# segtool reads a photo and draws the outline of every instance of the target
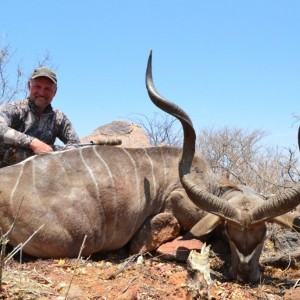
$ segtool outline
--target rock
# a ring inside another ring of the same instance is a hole
[[[121,147],[136,148],[140,148],[151,147],[150,142],[148,137],[145,131],[139,126],[133,123],[126,121],[118,120],[120,121],[114,121],[110,123],[101,126],[95,129],[92,133],[85,137],[81,139],[81,143],[88,143],[91,141],[97,141],[103,139],[121,139],[122,141]]]
[[[202,248],[203,244],[202,242],[196,239],[185,240],[180,237],[170,242],[163,244],[156,250],[158,254],[160,254],[163,259],[169,260],[186,261],[189,255],[192,250],[199,250]]]

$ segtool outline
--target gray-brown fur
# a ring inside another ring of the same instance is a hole
[[[131,149],[107,146],[88,146],[82,148],[46,154],[32,157],[20,163],[0,170],[0,224],[3,232],[7,231],[17,216],[20,201],[23,200],[15,226],[9,238],[11,244],[15,245],[24,241],[43,224],[45,225],[24,248],[25,252],[38,257],[72,257],[77,256],[85,234],[87,238],[83,254],[88,255],[95,252],[117,249],[125,245],[141,226],[148,217],[163,212],[172,212],[179,221],[183,228],[189,230],[203,214],[187,197],[180,183],[177,166],[181,156],[181,149],[166,147]],[[195,157],[195,176],[200,171],[204,174],[208,171],[206,163]]]

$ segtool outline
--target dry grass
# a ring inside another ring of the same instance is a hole
[[[25,257],[23,264],[16,260],[12,260],[4,266],[2,299],[53,299],[57,300],[70,299],[125,299],[169,299],[174,300],[185,299],[187,292],[187,270],[185,264],[171,261],[162,261],[159,257],[147,255],[137,263],[137,259],[129,261],[120,273],[116,273],[129,260],[123,251],[112,252],[85,259],[38,260]],[[299,277],[299,268],[287,268],[284,264],[282,267],[262,265],[263,275],[259,284],[255,285],[247,285],[229,281],[226,274],[227,266],[218,255],[211,253],[210,261],[213,281],[209,291],[213,299],[295,299],[300,290]],[[112,274],[118,274],[111,280]]]

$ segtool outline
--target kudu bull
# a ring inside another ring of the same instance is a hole
[[[196,135],[191,120],[183,110],[162,97],[155,89],[152,78],[152,54],[150,54],[147,71],[146,82],[149,95],[153,102],[161,109],[174,116],[181,122],[184,132],[184,140],[182,157],[179,164],[179,169],[180,179],[188,197],[197,207],[209,213],[197,223],[185,236],[185,238],[197,237],[200,238],[206,235],[216,228],[218,225],[222,224],[226,235],[228,239],[231,251],[231,274],[233,278],[247,282],[254,282],[258,281],[260,275],[258,263],[263,246],[267,231],[266,222],[274,222],[286,227],[300,231],[300,220],[295,214],[287,213],[300,204],[300,183],[282,193],[267,200],[265,200],[257,193],[249,187],[242,185],[231,185],[228,181],[225,186],[220,184],[211,177],[210,185],[205,187],[194,180],[192,170],[194,169],[193,162],[195,151],[195,145]]]
[[[216,180],[207,164],[201,157],[194,155],[195,145],[195,133],[191,122],[188,117],[180,108],[161,97],[153,86],[150,55],[148,62],[146,77],[146,84],[150,98],[160,108],[180,120],[184,130],[184,144],[182,149],[171,147],[155,147],[134,149],[105,146],[90,146],[31,157],[20,163],[0,170],[0,226],[3,233],[9,231],[9,242],[14,245],[24,242],[36,232],[22,250],[28,254],[40,257],[73,257],[77,256],[85,236],[87,236],[82,254],[87,255],[97,252],[118,249],[128,243],[139,229],[154,216],[164,212],[172,213],[179,223],[187,238],[194,236],[201,238],[223,222],[232,250],[232,275],[246,281],[256,281],[258,277],[258,261],[266,231],[265,221],[275,221],[282,225],[291,227],[294,220],[292,214],[285,214],[300,203],[300,186],[293,187],[281,195],[265,201],[247,187],[237,186],[223,186]]]

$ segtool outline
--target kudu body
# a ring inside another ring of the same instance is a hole
[[[39,229],[23,248],[24,252],[39,257],[76,257],[86,235],[83,255],[89,255],[96,252],[118,249],[128,243],[148,218],[163,212],[171,212],[178,221],[187,238],[195,236],[200,238],[215,229],[218,225],[223,224],[229,240],[232,251],[232,272],[234,277],[249,281],[258,280],[258,261],[266,231],[265,221],[275,221],[291,228],[294,218],[292,214],[285,214],[300,203],[300,190],[299,185],[289,190],[283,195],[264,201],[255,193],[246,187],[223,185],[216,180],[206,162],[200,157],[194,155],[195,141],[195,132],[187,115],[178,107],[162,98],[155,90],[152,80],[150,55],[147,69],[146,84],[150,98],[157,106],[181,120],[184,130],[184,144],[183,149],[168,147],[136,148],[123,148],[104,146],[89,146],[76,149],[35,156],[15,165],[0,169],[0,226],[3,233],[9,231],[9,241],[13,245],[25,242],[35,231]]]
[[[126,148],[96,145],[70,150],[35,156],[15,165],[0,169],[0,226],[3,233],[7,232],[11,225],[15,222],[13,229],[10,233],[9,240],[12,245],[23,243],[39,228],[43,226],[24,247],[23,251],[36,257],[77,257],[85,235],[87,235],[83,254],[88,256],[92,253],[117,249],[125,245],[139,229],[147,218],[163,212],[169,212],[173,214],[185,230],[189,230],[203,215],[202,211],[188,199],[180,183],[178,172],[178,166],[181,155],[181,149],[169,147],[137,148]],[[195,160],[195,169],[199,168],[203,174],[210,171],[204,161],[196,156]],[[195,170],[195,181],[199,171]],[[204,184],[204,179],[200,183]]]

